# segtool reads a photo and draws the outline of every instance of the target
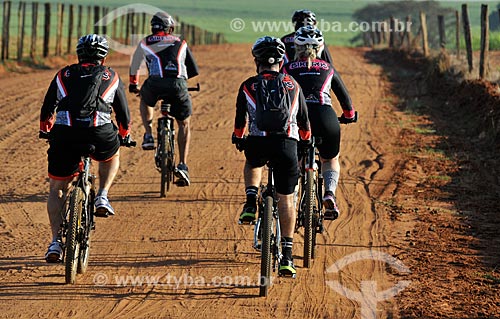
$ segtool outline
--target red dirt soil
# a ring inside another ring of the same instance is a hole
[[[267,298],[258,297],[259,253],[251,248],[253,232],[250,227],[236,225],[238,213],[244,200],[243,171],[244,156],[229,142],[233,124],[236,93],[240,83],[255,71],[248,45],[196,46],[193,50],[200,65],[201,75],[190,84],[200,82],[203,92],[193,94],[192,144],[189,162],[192,185],[187,188],[173,188],[166,198],[159,198],[159,175],[155,168],[152,153],[136,149],[122,149],[120,172],[110,192],[110,199],[117,213],[115,217],[97,220],[87,273],[78,276],[76,285],[64,285],[64,266],[45,264],[43,257],[50,239],[46,205],[48,187],[46,169],[46,144],[37,138],[39,110],[44,94],[56,70],[39,71],[29,74],[10,74],[1,78],[0,131],[0,157],[3,163],[0,170],[0,318],[361,318],[451,318],[500,318],[499,290],[498,217],[494,223],[490,220],[498,210],[498,188],[497,159],[493,155],[475,156],[476,146],[462,140],[468,147],[461,156],[439,151],[444,143],[452,152],[460,139],[447,136],[456,128],[438,114],[427,115],[404,112],[408,105],[421,107],[421,103],[415,103],[410,83],[416,71],[388,64],[382,57],[363,49],[332,48],[335,64],[347,86],[360,116],[359,123],[342,127],[341,179],[338,191],[341,218],[327,224],[324,234],[319,236],[317,255],[310,269],[302,268],[302,231],[295,235],[294,256],[298,269],[297,279],[276,278]],[[140,142],[142,134],[137,97],[128,95],[134,125],[133,136]],[[410,285],[395,297],[377,303],[373,296],[378,292],[394,288],[401,281],[411,281]],[[127,79],[129,58],[111,56],[107,63]],[[431,99],[429,92],[425,97],[425,111],[446,103],[441,99]],[[344,257],[352,258],[339,271],[331,267]],[[381,260],[376,256],[393,257],[402,262],[403,269],[392,259]],[[339,292],[331,287],[336,283],[345,288]],[[355,302],[353,292],[365,291]],[[143,284],[132,284],[131,279],[143,279]],[[483,148],[489,140],[484,137],[479,141]],[[127,285],[119,281],[129,278]]]

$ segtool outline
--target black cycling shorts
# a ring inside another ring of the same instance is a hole
[[[162,99],[171,104],[170,113],[171,116],[180,121],[187,119],[192,113],[192,105],[191,98],[188,92],[186,80],[181,78],[169,78],[149,77],[144,83],[140,91],[141,98],[142,98],[146,105],[154,107],[158,100]]]
[[[308,104],[308,114],[311,126],[312,135],[316,137],[321,137],[321,144],[317,146],[321,157],[325,159],[331,159],[337,156],[340,150],[340,124],[337,115],[332,107],[327,105],[312,104]]]
[[[110,123],[102,126],[86,128],[78,128],[59,125],[55,125],[50,133],[50,146],[48,150],[48,173],[51,178],[60,179],[65,179],[75,175],[79,170],[81,161],[81,157],[77,150],[76,144],[91,144],[95,146],[95,151],[90,157],[97,161],[106,161],[112,158],[117,152],[120,146],[118,135],[118,130],[114,124]]]
[[[271,136],[267,137],[261,137],[249,136],[246,141],[245,146],[245,154],[247,162],[253,168],[264,166],[269,160],[274,166],[274,180],[277,193],[285,195],[292,194],[298,182],[299,171],[298,170],[297,147],[297,141],[291,138]]]

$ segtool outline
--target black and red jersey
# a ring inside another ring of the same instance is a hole
[[[284,63],[287,63],[292,61],[295,60],[295,44],[294,42],[295,32],[293,32],[282,37],[281,39],[285,46],[285,50]],[[333,60],[331,55],[326,45],[324,45],[324,48],[319,58],[333,65]]]
[[[67,66],[59,71],[51,82],[47,92],[45,96],[40,115],[40,130],[48,133],[54,124],[69,126],[75,126],[75,119],[71,116],[70,112],[59,105],[59,103],[71,90],[70,85],[76,86],[79,83],[74,81],[75,75],[71,73],[80,70],[84,70],[81,76],[86,76],[92,72],[92,68],[102,68],[103,66],[91,63],[81,63]],[[124,85],[116,71],[108,67],[104,66],[105,69],[102,75],[102,80],[98,91],[98,95],[102,100],[98,108],[91,116],[88,120],[90,126],[100,126],[106,124],[111,123],[111,113],[114,111],[121,135],[125,136],[130,133],[130,115],[127,101],[124,89]]]
[[[130,84],[138,84],[139,78],[138,71],[143,60],[145,60],[150,77],[169,78],[182,78],[186,79],[191,78],[199,74],[197,65],[193,56],[185,40],[163,31],[149,35],[142,40],[138,45],[134,53],[130,68]]]
[[[332,105],[330,90],[333,90],[341,106],[344,111],[352,111],[353,109],[351,98],[339,74],[332,65],[322,60],[314,59],[309,69],[307,60],[301,60],[290,62],[284,65],[282,69],[283,73],[288,74],[295,78],[302,88],[307,104],[311,104]]]
[[[256,97],[257,75],[249,78],[241,84],[238,94],[236,104],[236,111],[234,133],[236,137],[243,138],[245,131],[248,123],[248,135],[253,136],[267,136],[267,132],[259,130],[255,121],[256,107]],[[307,106],[301,88],[291,76],[285,75],[283,81],[288,91],[291,103],[289,110],[290,110],[289,123],[287,131],[287,136],[297,140],[309,140],[311,135],[309,122],[307,112]],[[259,73],[269,80],[277,77],[279,73],[272,71],[264,71]]]

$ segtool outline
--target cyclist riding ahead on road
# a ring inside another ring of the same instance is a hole
[[[285,63],[292,62],[295,58],[295,32],[302,27],[310,25],[315,26],[317,25],[317,21],[315,13],[309,10],[302,9],[304,10],[297,10],[293,13],[292,18],[292,22],[294,25],[295,31],[284,36],[281,39],[285,45],[286,49],[285,58],[284,56]],[[320,53],[319,58],[333,65],[333,61],[328,48],[324,45],[324,50]]]
[[[192,113],[192,104],[187,85],[187,79],[198,75],[198,68],[194,58],[186,42],[173,34],[175,23],[172,17],[163,12],[158,12],[153,17],[151,21],[152,34],[144,38],[137,46],[131,63],[129,93],[140,93],[141,98],[140,105],[140,112],[145,131],[142,147],[145,150],[153,150],[155,146],[152,131],[152,124],[154,112],[153,108],[160,98],[171,104],[170,114],[176,119],[179,127],[178,141],[180,160],[175,172],[180,181],[179,186],[186,186],[190,184],[187,162],[190,140],[190,117]],[[140,90],[138,86],[139,80],[138,71],[143,60],[145,60],[150,75],[144,82]]]
[[[325,214],[325,219],[335,219],[339,213],[336,201],[335,194],[340,172],[339,156],[340,146],[340,126],[337,115],[332,107],[332,102],[330,94],[330,88],[334,92],[343,110],[343,123],[351,123],[356,121],[356,114],[348,92],[339,74],[332,65],[327,62],[317,58],[321,53],[324,47],[323,35],[315,26],[306,26],[297,30],[295,37],[296,60],[283,65],[283,72],[295,78],[302,88],[306,99],[313,136],[321,137],[322,143],[318,147],[322,164],[322,173],[325,185],[325,191],[323,199],[323,203],[326,209]]]
[[[106,217],[115,213],[108,200],[108,192],[119,168],[119,144],[130,144],[130,116],[123,83],[116,72],[104,64],[109,48],[107,40],[103,37],[96,34],[89,34],[79,39],[76,49],[79,62],[61,69],[52,81],[46,94],[40,113],[40,135],[49,137],[50,146],[48,150],[48,169],[50,188],[47,206],[52,233],[52,241],[45,256],[46,262],[60,262],[63,249],[58,233],[62,222],[61,211],[71,182],[78,173],[82,155],[74,147],[80,144],[91,144],[95,146],[95,150],[91,157],[99,163],[99,190],[95,200],[96,215]],[[118,127],[111,121],[111,115],[114,110]]]
[[[237,97],[235,123],[233,135],[233,142],[240,151],[244,150],[246,159],[244,170],[246,201],[240,217],[240,222],[247,223],[255,221],[257,209],[257,200],[258,188],[261,182],[263,166],[270,160],[274,165],[274,172],[282,237],[283,257],[280,263],[279,272],[283,275],[295,275],[296,271],[292,258],[292,247],[295,224],[295,213],[293,197],[294,189],[298,182],[297,141],[304,141],[309,144],[311,134],[309,126],[306,103],[300,87],[293,78],[279,73],[285,49],[281,39],[267,36],[258,39],[252,47],[252,51],[258,74],[249,78],[241,84]],[[266,83],[277,83],[275,93],[281,93],[280,100],[286,102],[287,116],[276,131],[263,130],[265,119],[264,109],[271,106],[270,99],[262,99],[264,94],[261,90],[265,87]],[[248,119],[248,137],[244,136],[247,123]]]

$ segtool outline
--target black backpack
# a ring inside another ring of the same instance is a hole
[[[268,80],[262,75],[257,75],[256,92],[256,124],[258,129],[270,133],[286,133],[288,128],[291,102],[288,90],[283,82],[284,75],[280,73],[279,75],[272,79]]]
[[[76,64],[69,67],[62,75],[65,79],[66,96],[59,102],[59,109],[69,111],[73,118],[86,118],[92,115],[95,111],[99,109],[99,104],[106,104],[99,95],[99,90],[106,67],[101,65],[92,67],[82,67],[80,64]]]

